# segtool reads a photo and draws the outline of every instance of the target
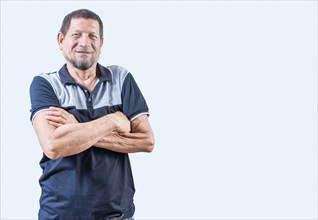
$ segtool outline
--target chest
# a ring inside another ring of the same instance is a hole
[[[77,84],[68,84],[63,86],[59,88],[55,88],[55,93],[57,97],[61,107],[66,110],[70,113],[74,115],[80,122],[84,122],[92,120],[117,111],[121,111],[122,101],[121,94],[121,90],[120,86],[114,83],[108,82],[99,82],[94,88],[91,92]]]

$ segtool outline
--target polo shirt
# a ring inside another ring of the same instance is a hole
[[[82,219],[105,219],[112,216],[124,215],[125,219],[133,216],[135,209],[133,201],[135,190],[132,172],[128,154],[115,152],[93,146],[78,154],[57,159],[52,161],[44,153],[40,163],[43,172],[39,181],[42,190],[40,200],[39,219],[57,219],[61,220]],[[31,122],[38,112],[46,110],[51,106],[59,107],[74,115],[79,122],[88,122],[117,111],[122,111],[131,121],[142,114],[148,114],[149,110],[145,100],[133,77],[129,71],[122,67],[115,65],[105,67],[97,63],[99,78],[92,92],[88,91],[74,80],[69,73],[65,64],[59,71],[41,74],[34,77],[30,87],[31,111]]]

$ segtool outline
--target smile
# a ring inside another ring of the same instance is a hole
[[[75,51],[76,53],[85,54],[89,54],[93,52],[81,51]]]

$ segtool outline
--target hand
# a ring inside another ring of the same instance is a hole
[[[66,124],[74,123],[78,123],[78,122],[74,116],[66,111],[60,108],[54,107],[50,107],[48,111],[46,111],[45,117],[48,121],[49,124],[55,126],[55,127],[59,127]]]
[[[115,127],[114,132],[123,133],[129,133],[131,131],[131,127],[130,122],[127,117],[127,116],[122,113],[123,112],[118,111],[117,112],[110,114],[107,115],[112,122],[114,123]]]

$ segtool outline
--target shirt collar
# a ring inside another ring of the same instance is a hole
[[[67,69],[66,64],[64,64],[62,68],[59,70],[59,74],[61,82],[65,85],[66,84],[76,84],[76,81],[72,78]],[[95,67],[99,69],[100,76],[99,77],[99,81],[111,81],[112,79],[112,75],[109,69],[103,66],[98,63],[97,62],[97,67]]]

